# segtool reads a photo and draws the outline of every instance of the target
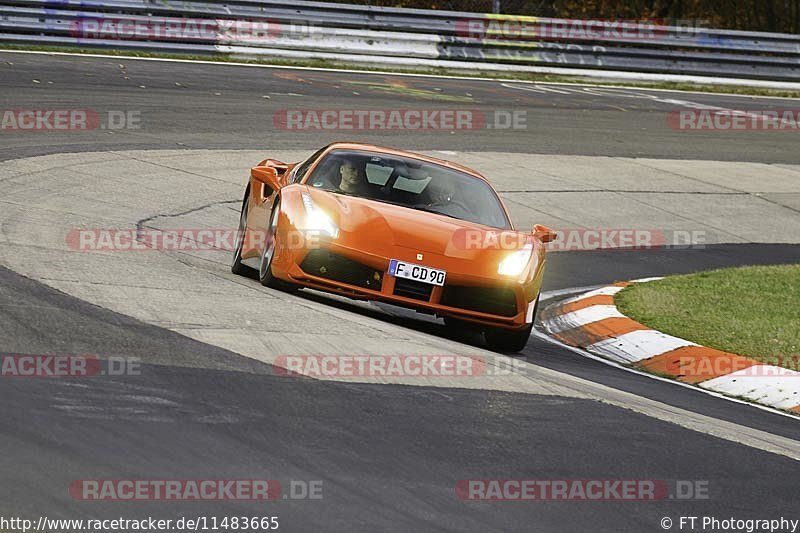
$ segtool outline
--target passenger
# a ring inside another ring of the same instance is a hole
[[[432,183],[426,192],[426,205],[431,207],[436,206],[445,206],[451,203],[454,191],[451,183],[447,182],[439,182],[437,183]]]

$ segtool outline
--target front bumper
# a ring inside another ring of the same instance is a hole
[[[448,278],[443,288],[392,276],[387,273],[389,259],[370,256],[334,245],[327,248],[320,248],[308,251],[287,264],[284,272],[274,272],[277,276],[306,287],[344,295],[353,298],[380,301],[409,308],[443,317],[451,317],[483,326],[496,327],[512,330],[525,328],[532,320],[532,307],[538,293],[537,279],[528,284],[511,283],[500,280],[476,281],[468,276],[460,276],[455,272],[448,272]]]

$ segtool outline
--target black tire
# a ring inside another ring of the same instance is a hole
[[[519,352],[525,348],[532,332],[539,304],[538,296],[534,308],[532,322],[522,330],[512,331],[498,328],[487,330],[484,334],[485,339],[489,348],[494,351],[509,353],[515,353]]]
[[[258,273],[258,279],[262,285],[271,288],[286,291],[293,291],[299,288],[295,285],[276,278],[272,273],[271,266],[276,246],[276,233],[280,212],[280,199],[275,201],[270,217],[269,234],[262,251],[260,267]]]
[[[241,254],[245,235],[245,231],[248,212],[249,198],[249,188],[245,195],[240,215],[237,237],[237,242],[231,266],[231,273],[255,279],[259,276],[257,270],[243,264]]]
[[[274,288],[278,288],[277,279],[272,275],[271,268],[271,264],[274,257],[274,253],[276,246],[275,239],[275,235],[279,217],[280,209],[280,205],[278,200],[276,200],[271,213],[267,237],[262,250],[261,261],[258,276],[260,283],[264,286]]]
[[[460,319],[447,316],[443,317],[444,323],[446,328],[453,333],[458,334],[462,334],[468,331],[480,330],[480,326],[471,323]]]
[[[516,331],[512,331],[501,329],[493,329],[485,332],[485,338],[488,346],[491,350],[506,353],[516,353],[521,351],[526,346],[532,331],[533,323],[522,330]]]
[[[461,342],[471,344],[480,343],[483,335],[483,327],[479,324],[453,317],[444,316],[445,335],[449,338]]]

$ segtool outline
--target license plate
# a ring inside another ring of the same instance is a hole
[[[439,286],[443,286],[445,281],[446,273],[445,271],[423,266],[396,260],[390,260],[389,274],[393,276],[408,279]]]

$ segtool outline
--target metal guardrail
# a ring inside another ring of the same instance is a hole
[[[234,0],[223,3],[202,0],[184,1],[152,0],[14,0],[0,3],[0,42],[106,48],[160,50],[167,52],[336,59],[355,62],[474,68],[480,65],[522,70],[534,66],[563,67],[611,71],[690,75],[800,82],[800,36],[794,35],[664,26],[630,23],[578,21],[515,16],[337,4],[299,0]]]

